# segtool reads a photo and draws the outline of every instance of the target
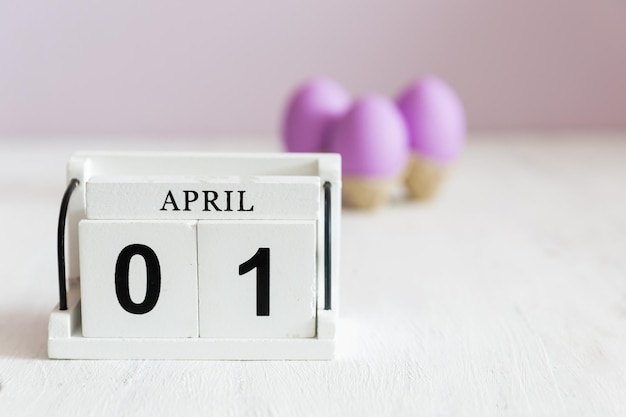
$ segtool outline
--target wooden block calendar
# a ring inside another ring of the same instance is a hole
[[[68,161],[68,190],[64,197],[59,220],[59,305],[50,315],[48,352],[51,358],[110,359],[139,358],[170,359],[329,359],[333,357],[337,305],[341,172],[339,155],[326,154],[79,153]]]

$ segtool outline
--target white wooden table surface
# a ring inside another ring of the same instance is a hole
[[[76,149],[278,150],[276,141],[92,141],[0,141],[0,416],[39,415],[88,416],[230,415],[279,416],[311,415],[476,416],[626,416],[626,135],[525,135],[474,137],[438,199],[428,204],[400,203],[376,213],[343,212],[341,302],[337,360],[326,362],[63,361],[47,360],[47,316],[57,302],[55,239],[59,203],[65,186],[64,169],[69,154]]]

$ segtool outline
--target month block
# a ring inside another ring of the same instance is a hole
[[[319,217],[320,203],[320,177],[304,176],[250,176],[196,177],[174,176],[161,177],[155,176],[95,176],[86,183],[86,215],[91,219],[284,219],[315,219]]]
[[[196,221],[129,221],[83,220],[79,226],[82,321],[82,332],[85,337],[122,337],[126,338],[151,337],[198,337],[198,314]]]
[[[198,262],[200,338],[310,338],[315,336],[316,316],[316,222],[311,220],[305,221],[200,221],[198,225]]]

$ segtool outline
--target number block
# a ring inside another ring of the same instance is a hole
[[[83,337],[198,337],[198,330],[196,221],[129,221],[83,220],[79,224],[82,321]]]
[[[198,225],[198,261],[200,337],[209,338],[309,338],[315,336],[316,274],[316,221],[280,221],[200,221]]]

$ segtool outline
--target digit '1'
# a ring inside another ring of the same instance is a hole
[[[270,248],[259,248],[255,255],[240,265],[239,266],[239,275],[243,275],[256,268],[257,271],[256,276],[257,306],[257,316],[269,316],[269,301],[270,295],[269,291],[270,287]]]

